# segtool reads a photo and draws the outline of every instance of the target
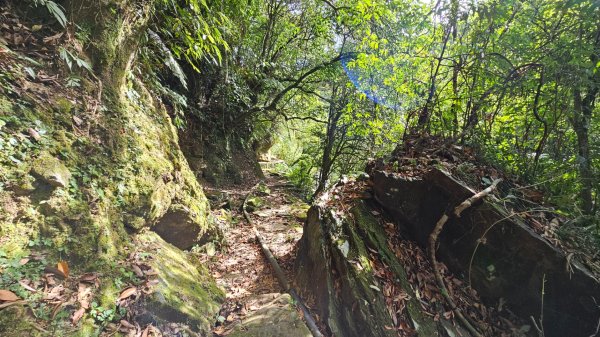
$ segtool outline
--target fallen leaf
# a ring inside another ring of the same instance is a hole
[[[28,285],[25,281],[26,280],[23,280],[19,281],[19,284],[24,288],[28,290],[33,292],[37,292],[38,291],[34,288]]]
[[[96,280],[98,276],[96,273],[88,273],[81,276],[80,279],[81,282],[94,283]]]
[[[381,292],[381,291],[377,286],[373,285],[369,285],[369,287],[379,292]]]
[[[30,259],[28,258],[22,258],[19,262],[20,265],[24,265],[29,262]]]
[[[66,261],[59,261],[57,265],[57,269],[63,274],[65,278],[68,278],[69,274],[69,267]]]
[[[132,286],[132,287],[127,288],[121,292],[120,296],[118,297],[117,301],[121,301],[132,296],[137,292],[137,288]]]
[[[65,33],[58,33],[58,34],[48,37],[44,38],[43,41],[45,43],[53,42],[55,40],[59,39]]]
[[[159,273],[158,271],[152,269],[144,271],[144,274],[148,276],[152,276],[160,274]]]
[[[82,282],[83,283],[79,283],[78,287],[77,300],[80,304],[82,308],[88,309],[90,306],[90,301],[89,303],[90,298],[92,295],[91,291],[91,287],[87,286],[86,284]]]
[[[144,277],[144,274],[140,268],[140,267],[134,264],[133,263],[132,268],[133,272],[135,273],[137,277],[142,278]]]
[[[72,324],[75,325],[76,325],[78,321],[82,318],[85,312],[85,308],[81,308],[79,309],[73,313],[71,320]]]
[[[141,337],[148,337],[148,333],[149,331],[150,325],[146,327],[142,333]]]
[[[20,298],[15,294],[11,291],[7,290],[0,290],[0,301],[6,301],[10,302],[19,300]]]
[[[120,320],[120,324],[125,327],[129,329],[135,329],[135,326],[126,320]]]

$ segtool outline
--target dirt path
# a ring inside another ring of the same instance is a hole
[[[254,237],[251,225],[246,222],[240,209],[244,199],[252,187],[246,187],[221,191],[221,199],[229,199],[220,203],[231,210],[219,209],[212,210],[216,217],[226,218],[231,215],[230,226],[226,231],[227,247],[213,256],[205,255],[204,261],[219,285],[225,289],[227,298],[220,313],[222,323],[218,325],[214,331],[216,336],[229,335],[235,326],[241,324],[256,311],[261,309],[267,301],[276,299],[282,291],[272,270],[262,253]],[[308,206],[293,192],[293,188],[284,178],[269,174],[264,182],[267,190],[260,188],[254,191],[248,203],[252,208],[250,214],[253,221],[290,281],[294,279],[292,273],[296,244],[302,234],[303,223]],[[277,304],[280,308],[285,305]]]

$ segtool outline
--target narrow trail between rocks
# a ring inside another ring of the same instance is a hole
[[[234,188],[217,192],[224,201],[220,203],[223,208],[214,207],[213,215],[224,222],[229,222],[225,235],[228,239],[223,249],[213,254],[205,254],[202,259],[219,285],[226,290],[226,300],[221,309],[214,332],[215,336],[248,336],[252,335],[275,336],[311,336],[296,310],[291,299],[280,286],[274,272],[262,252],[253,232],[252,225],[245,220],[241,207],[247,195],[251,193],[247,201],[247,210],[253,222],[291,283],[294,279],[293,272],[296,244],[302,235],[303,224],[308,206],[285,179],[276,175],[268,173],[261,188],[252,190],[250,186]]]

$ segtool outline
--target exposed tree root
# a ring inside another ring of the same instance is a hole
[[[428,249],[436,281],[442,295],[456,316],[470,333],[477,337],[483,337],[482,333],[478,331],[462,312],[450,296],[441,274],[436,257],[436,247],[439,236],[449,218],[448,214],[444,213],[438,221],[429,237],[429,245]],[[503,179],[496,179],[489,187],[465,200],[454,209],[453,214],[454,216],[459,217],[463,211],[471,207],[474,203],[488,195],[495,189],[497,185]]]

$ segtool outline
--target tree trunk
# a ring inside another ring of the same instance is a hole
[[[593,107],[593,103],[597,91],[593,90],[583,98],[580,89],[576,88],[574,92],[574,115],[570,120],[577,137],[577,160],[579,169],[581,186],[580,196],[582,203],[582,212],[585,214],[592,214],[593,210],[593,198],[592,194],[593,188],[593,173],[591,165],[589,138],[589,130]]]
[[[140,1],[126,0],[68,0],[65,6],[75,24],[92,27],[90,43],[86,46],[87,52],[92,58],[98,77],[102,80],[105,94],[114,94],[124,83],[126,75],[136,57],[142,36],[146,29],[154,8],[155,0],[144,0]]]

